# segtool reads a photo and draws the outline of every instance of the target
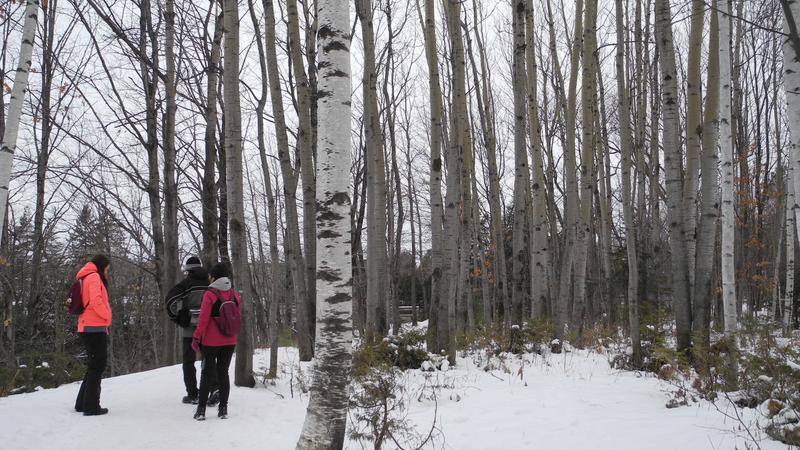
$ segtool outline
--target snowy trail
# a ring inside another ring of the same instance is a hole
[[[610,370],[604,356],[582,352],[544,357],[526,356],[526,361],[512,359],[506,364],[512,373],[502,371],[484,372],[469,358],[460,360],[458,369],[430,374],[426,380],[450,385],[439,393],[438,414],[444,442],[436,447],[456,450],[503,449],[747,449],[746,431],[705,402],[671,410],[665,408],[664,384],[654,378]],[[210,414],[205,422],[192,421],[193,406],[181,404],[182,388],[180,365],[103,380],[102,405],[111,409],[108,416],[84,417],[72,410],[79,383],[0,399],[0,433],[3,449],[85,448],[138,449],[205,449],[240,448],[293,449],[302,426],[308,396],[290,395],[289,374],[284,373],[275,387],[254,389],[232,388],[228,420],[223,421]],[[416,401],[427,377],[421,371],[410,371],[404,375],[410,398],[409,419],[417,423],[420,432],[429,429],[435,407],[434,401]],[[286,372],[296,354],[293,349],[280,349]],[[765,450],[788,448],[776,441],[760,440],[759,445]],[[747,424],[756,421],[756,410],[740,410]],[[267,359],[267,352],[258,353],[255,368]],[[351,441],[346,448],[359,449],[361,445]]]

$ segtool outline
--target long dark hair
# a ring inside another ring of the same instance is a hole
[[[98,271],[100,277],[102,281],[107,288],[108,282],[105,275],[105,270],[110,264],[109,258],[102,254],[98,254],[93,257],[90,261],[95,265]]]

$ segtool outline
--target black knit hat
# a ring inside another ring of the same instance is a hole
[[[230,277],[231,272],[228,263],[224,262],[218,262],[210,269],[209,275],[214,279],[218,279],[226,277]]]
[[[182,271],[186,272],[193,268],[203,267],[202,266],[202,261],[196,256],[189,256],[185,261],[182,266]]]

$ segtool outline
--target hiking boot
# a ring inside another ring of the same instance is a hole
[[[103,408],[101,407],[95,410],[87,410],[83,412],[84,417],[85,416],[93,416],[104,415],[108,413],[109,412],[108,408]]]
[[[182,398],[182,403],[187,404],[198,404],[198,398],[195,394],[195,396],[191,396],[187,395]]]
[[[206,408],[202,406],[198,406],[195,413],[193,417],[196,420],[201,421],[205,420],[205,410]]]
[[[222,405],[221,403],[218,407],[218,417],[221,419],[226,419],[227,417],[227,405]]]
[[[207,405],[212,407],[216,405],[219,401],[219,390],[214,390],[209,396],[208,400],[207,401]]]

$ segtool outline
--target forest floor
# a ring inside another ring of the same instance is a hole
[[[768,439],[756,426],[759,413],[756,409],[736,409],[722,399],[716,405],[702,400],[669,410],[664,405],[676,388],[650,375],[611,369],[606,355],[580,350],[544,356],[529,354],[489,360],[481,353],[468,354],[448,371],[409,370],[399,375],[400,387],[396,400],[406,407],[396,410],[395,423],[406,424],[396,435],[404,448],[412,448],[435,427],[435,432],[424,448],[463,450],[494,449],[786,449],[785,445]],[[183,394],[181,365],[103,380],[101,404],[111,410],[107,416],[84,417],[72,409],[80,383],[0,398],[0,433],[3,449],[84,448],[127,449],[203,449],[240,448],[293,449],[303,423],[308,394],[301,392],[308,381],[309,364],[298,362],[295,348],[280,348],[280,376],[273,384],[259,379],[255,389],[232,387],[228,420],[217,419],[215,408],[209,411],[205,423],[192,420],[194,407],[180,403]],[[254,367],[261,372],[268,361],[268,351],[257,351]],[[372,444],[349,439],[346,449],[372,448]],[[397,448],[391,442],[383,448]],[[351,428],[356,416],[351,412]]]

